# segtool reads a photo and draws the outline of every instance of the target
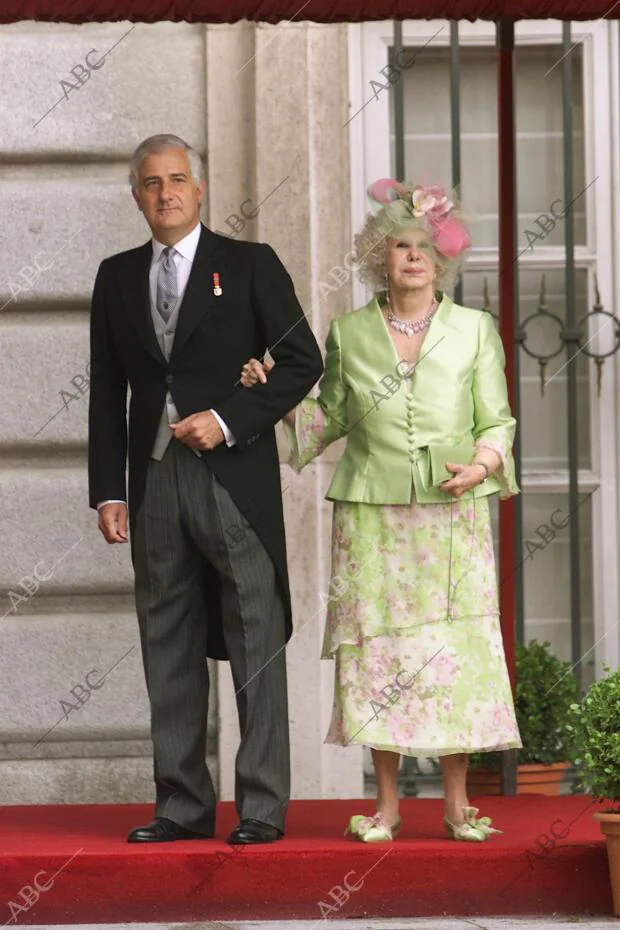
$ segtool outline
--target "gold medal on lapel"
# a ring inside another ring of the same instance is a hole
[[[220,280],[219,273],[215,272],[213,274],[213,292],[215,296],[220,296],[222,293],[222,289],[220,285]]]

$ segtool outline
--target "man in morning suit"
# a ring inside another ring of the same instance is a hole
[[[157,135],[142,142],[132,157],[130,176],[133,195],[153,234],[145,245],[104,259],[98,271],[92,300],[89,432],[89,504],[99,512],[99,528],[108,543],[127,543],[129,528],[135,577],[135,597],[151,716],[156,798],[154,821],[129,832],[129,842],[159,842],[210,837],[214,835],[215,793],[205,760],[209,684],[206,657],[230,659],[242,736],[236,762],[236,804],[240,822],[227,840],[231,844],[266,843],[282,837],[290,788],[287,694],[284,646],[292,631],[279,467],[274,425],[309,392],[322,373],[321,355],[283,265],[269,245],[234,241],[202,226],[198,214],[206,188],[200,156],[177,136]],[[261,357],[268,347],[277,363],[266,386],[248,391],[239,384],[240,368],[249,357]]]

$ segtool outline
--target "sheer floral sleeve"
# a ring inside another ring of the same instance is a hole
[[[288,464],[297,472],[319,455],[330,444],[348,432],[347,411],[347,398],[348,390],[342,376],[342,364],[338,321],[334,320],[331,325],[326,342],[326,353],[324,374],[319,385],[319,399],[307,397],[295,409],[295,428],[283,420],[284,429],[291,451]]]
[[[477,448],[486,447],[496,452],[501,457],[501,466],[493,473],[501,485],[500,496],[503,499],[519,493],[519,489],[516,480],[512,448],[516,426],[516,422],[510,411],[504,370],[505,360],[502,342],[496,331],[492,317],[487,313],[483,313],[481,318],[479,346],[473,381],[474,415],[475,424],[474,437]]]
[[[502,500],[519,493],[519,489],[516,483],[514,460],[511,449],[505,443],[500,440],[488,438],[481,438],[475,443],[476,449],[487,448],[497,453],[501,460],[499,467],[493,474],[500,484],[501,488],[499,495]]]

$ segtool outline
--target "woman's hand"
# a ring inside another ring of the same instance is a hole
[[[454,497],[458,498],[467,491],[480,484],[485,480],[487,473],[483,465],[477,464],[463,465],[446,463],[446,469],[455,475],[454,477],[444,482],[440,486],[441,490],[450,494]]]
[[[262,363],[256,359],[251,358],[242,368],[240,381],[244,387],[252,387],[258,383],[266,383],[267,379],[266,376],[273,367],[272,363],[266,362]]]
[[[244,387],[252,387],[258,383],[266,383],[267,379],[266,375],[273,369],[274,363],[266,362],[262,363],[256,359],[252,358],[242,367],[241,378],[241,382]],[[295,426],[295,408],[284,415],[284,419],[294,428]]]

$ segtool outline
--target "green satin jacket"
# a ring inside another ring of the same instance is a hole
[[[429,328],[410,382],[410,390],[403,376],[409,366],[400,359],[377,300],[332,322],[326,342],[325,371],[320,383],[318,402],[323,413],[318,445],[299,448],[291,463],[298,470],[330,443],[346,435],[346,448],[337,466],[327,496],[329,500],[387,504],[407,504],[414,494],[419,503],[444,502],[453,499],[437,487],[437,461],[471,462],[477,445],[488,445],[500,454],[503,462],[497,472],[462,498],[481,497],[498,492],[504,498],[520,492],[515,481],[512,449],[516,424],[509,408],[504,370],[505,358],[501,341],[489,313],[455,305],[447,296],[439,294],[440,303]]]

